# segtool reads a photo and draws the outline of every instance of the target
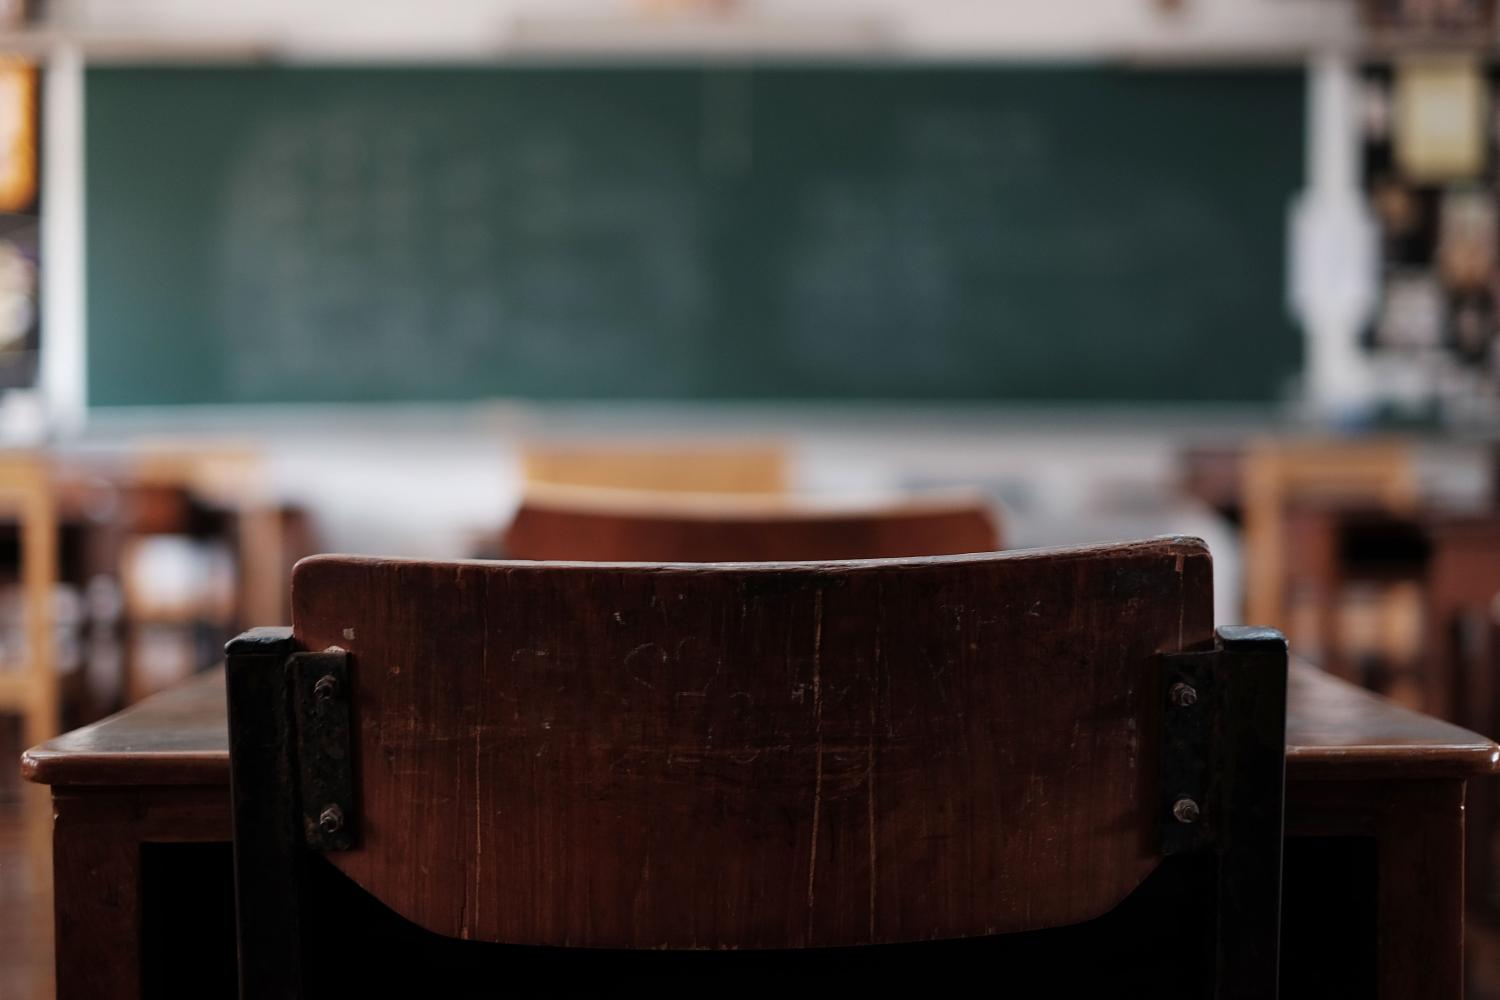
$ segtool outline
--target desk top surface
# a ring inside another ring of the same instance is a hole
[[[1473,732],[1396,705],[1309,666],[1294,662],[1290,671],[1287,729],[1287,776],[1289,780],[1368,780],[1415,777],[1464,777],[1500,771],[1500,746]],[[31,748],[22,757],[22,774],[31,781],[54,785],[227,785],[229,778],[227,728],[223,668],[215,668],[114,715]]]

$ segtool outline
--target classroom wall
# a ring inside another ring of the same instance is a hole
[[[265,0],[255,5],[206,5],[194,0],[52,0],[50,19],[73,30],[60,36],[53,54],[50,168],[63,176],[52,188],[53,217],[65,227],[80,214],[82,181],[69,166],[82,163],[80,83],[84,64],[157,59],[241,64],[266,59],[309,62],[486,60],[573,47],[596,53],[673,52],[697,58],[740,51],[909,54],[920,58],[1075,59],[1079,58],[1298,63],[1312,52],[1352,48],[1356,37],[1353,3],[1324,0],[1184,0],[1172,13],[1150,0],[798,0],[737,4],[742,14],[731,26],[667,17],[620,26],[620,14],[654,5],[598,0],[439,0],[417,5],[400,0]],[[1234,620],[1234,541],[1199,510],[1184,509],[1162,521],[1149,512],[1171,487],[1176,449],[1192,440],[1267,426],[1266,411],[1192,421],[1090,413],[1087,427],[1055,415],[918,419],[785,414],[776,419],[725,411],[691,416],[695,428],[783,433],[795,448],[798,486],[810,489],[888,489],[977,481],[1010,502],[1010,540],[1020,545],[1091,541],[1168,531],[1204,534],[1218,556],[1220,620]],[[462,555],[474,533],[501,524],[517,498],[516,444],[539,429],[563,433],[684,426],[682,415],[658,414],[637,420],[586,412],[500,417],[485,409],[420,414],[406,409],[307,414],[296,411],[111,415],[89,419],[85,443],[120,443],[141,432],[224,434],[261,441],[273,454],[271,490],[318,512],[329,548],[433,556]],[[52,315],[67,317],[69,302],[54,294]],[[1459,492],[1474,488],[1474,476],[1452,475]],[[81,241],[62,253],[81,257]],[[690,6],[658,0],[657,9]]]
[[[1306,0],[1058,0],[1044,5],[1016,0],[796,0],[717,0],[733,17],[697,17],[700,0],[449,0],[416,5],[394,0],[269,0],[254,4],[203,4],[190,0],[52,0],[43,11],[45,32],[26,42],[44,55],[49,69],[44,106],[48,179],[43,222],[50,246],[42,310],[47,320],[42,409],[50,426],[71,433],[86,425],[84,370],[88,352],[83,285],[83,74],[86,66],[155,61],[242,65],[267,60],[320,63],[486,61],[553,52],[570,38],[590,55],[676,54],[697,62],[736,52],[974,58],[1021,60],[1116,58],[1208,64],[1303,61],[1310,53],[1352,49],[1358,37],[1352,3]]]
[[[294,57],[474,58],[504,47],[671,48],[698,50],[774,47],[808,50],[879,46],[926,54],[1009,54],[1028,58],[1138,52],[1178,53],[1200,58],[1261,51],[1300,52],[1349,42],[1354,35],[1355,3],[1328,0],[1092,0],[765,0],[696,5],[688,0],[437,0],[415,5],[405,0],[265,0],[253,5],[204,4],[195,0],[53,0],[58,19],[100,32],[168,43],[214,43]],[[668,14],[693,14],[695,7],[730,7],[739,23],[730,31],[708,22],[693,27]],[[620,24],[621,16],[645,10],[647,23]]]

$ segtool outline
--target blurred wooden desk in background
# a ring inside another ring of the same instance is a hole
[[[1367,995],[1347,988],[1365,981],[1391,1000],[1457,997],[1463,980],[1464,802],[1467,779],[1496,771],[1500,747],[1482,736],[1402,708],[1303,664],[1293,664],[1289,694],[1287,765],[1287,873],[1284,924],[1284,996]],[[217,668],[109,718],[31,748],[22,761],[27,778],[52,787],[58,986],[61,1000],[175,995],[187,979],[198,995],[233,995],[234,952],[228,752],[223,671]]]
[[[643,441],[618,441],[532,442],[524,447],[521,459],[522,478],[526,484],[678,492],[771,495],[787,492],[791,485],[790,459],[786,446],[773,442],[752,442],[731,440]]]

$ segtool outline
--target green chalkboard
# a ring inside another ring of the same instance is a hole
[[[755,67],[253,68],[94,68],[86,75],[87,278],[89,402],[98,405],[335,401],[526,399],[1267,401],[1300,366],[1300,339],[1284,308],[1286,210],[1303,174],[1303,80],[1296,69],[1168,70],[1093,67],[766,66]]]

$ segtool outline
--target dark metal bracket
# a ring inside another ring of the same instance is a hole
[[[1273,998],[1277,995],[1284,790],[1287,643],[1278,631],[1266,628],[1220,628],[1212,649],[1164,655],[1161,666],[1161,853],[1211,851],[1217,866],[1218,925],[1216,930],[1220,1000]]]
[[[1242,780],[1246,770],[1237,765],[1249,747],[1263,743],[1272,754],[1282,737],[1280,726],[1257,723],[1265,711],[1253,711],[1251,703],[1269,696],[1273,703],[1279,690],[1284,707],[1286,640],[1276,629],[1249,627],[1223,627],[1217,630],[1213,649],[1167,654],[1161,656],[1161,851],[1168,855],[1222,847],[1235,823],[1224,807],[1231,791],[1225,783]],[[1231,729],[1230,719],[1242,719],[1242,731]],[[1280,795],[1280,772],[1274,776],[1275,794]],[[1279,666],[1280,680],[1265,677],[1268,667],[1273,675]]]
[[[1215,674],[1219,651],[1215,650],[1170,654],[1162,656],[1161,693],[1161,851],[1166,855],[1197,851],[1212,846],[1218,818],[1213,802],[1217,796],[1211,759],[1213,721],[1218,713],[1212,701],[1216,695]]]
[[[340,649],[321,652],[292,653],[287,662],[296,757],[299,774],[302,826],[308,848],[323,851],[344,851],[354,847],[356,810],[352,752],[349,655]]]

